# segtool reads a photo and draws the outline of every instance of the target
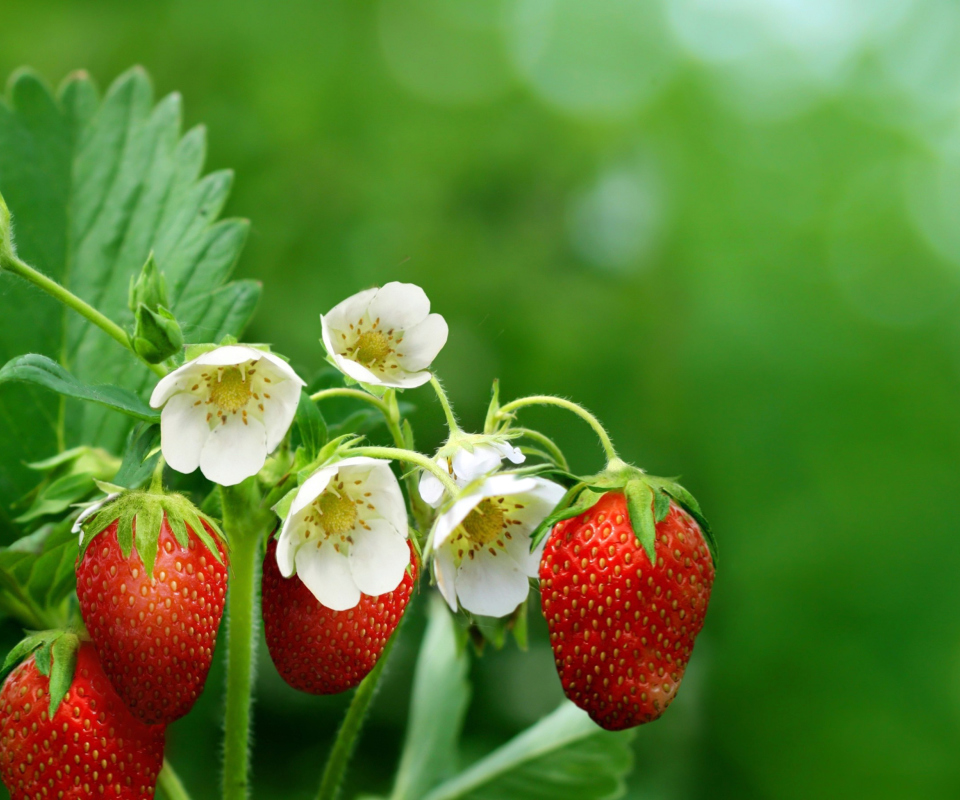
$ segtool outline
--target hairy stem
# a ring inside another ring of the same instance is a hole
[[[596,417],[581,406],[571,401],[558,397],[542,395],[537,395],[518,399],[510,402],[500,408],[497,416],[502,419],[508,417],[513,412],[523,407],[537,405],[551,405],[566,409],[582,418],[593,428],[599,439],[609,462],[620,462],[610,438],[603,426]]]
[[[555,461],[560,468],[564,470],[569,470],[569,466],[563,452],[553,440],[536,430],[525,428],[510,428],[511,432],[520,433],[521,437],[529,439],[540,444]]]
[[[335,800],[339,792],[348,764],[356,745],[368,709],[376,693],[379,681],[389,654],[398,635],[398,630],[388,641],[376,665],[358,687],[339,730],[325,767],[316,800]]]
[[[158,786],[168,800],[190,800],[190,797],[183,784],[168,760],[164,758],[163,767],[158,777]]]
[[[451,433],[458,432],[460,429],[452,410],[449,400],[443,387],[435,376],[431,375],[430,382],[438,397],[446,419],[448,427]]]
[[[256,642],[257,594],[256,588],[260,556],[260,541],[273,515],[261,507],[255,478],[250,478],[235,487],[221,487],[224,529],[230,546],[230,579],[227,602],[228,624],[228,645],[224,733],[223,800],[246,800],[249,795],[249,746],[253,675]]]
[[[166,374],[166,370],[158,364],[150,364],[142,359],[131,347],[127,334],[121,327],[61,285],[27,264],[11,253],[0,252],[0,268],[24,278],[82,316],[95,325],[129,351],[157,375],[161,377]]]
[[[357,389],[342,387],[336,387],[319,391],[311,395],[311,399],[315,402],[330,398],[343,397],[348,397],[361,400],[374,406],[389,419],[390,413],[390,409],[387,403],[374,395],[364,391]]]
[[[350,455],[364,456],[383,459],[403,461],[414,464],[430,472],[437,477],[447,490],[454,494],[459,493],[459,488],[448,473],[433,460],[417,452],[399,448],[364,446],[352,448],[348,451]]]

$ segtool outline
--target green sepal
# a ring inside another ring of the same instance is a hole
[[[670,499],[663,491],[657,490],[654,493],[654,511],[655,521],[658,523],[664,520],[669,513],[670,503]]]
[[[75,633],[58,629],[38,632],[30,634],[9,651],[0,670],[0,682],[4,681],[9,674],[17,665],[33,655],[38,672],[49,679],[49,718],[53,717],[72,683],[75,672],[78,651],[80,646],[80,639]]]
[[[306,392],[301,392],[299,403],[296,413],[296,418],[302,446],[306,453],[307,461],[314,460],[328,440],[328,429],[323,416],[317,405]]]
[[[135,329],[129,336],[130,343],[135,352],[150,364],[157,364],[181,351],[183,345],[183,333],[175,316],[165,307],[159,306],[154,310],[140,303],[135,312]]]
[[[531,553],[535,550],[550,531],[557,523],[580,515],[596,504],[603,495],[603,491],[599,492],[587,487],[582,483],[570,488],[558,504],[557,508],[540,523],[531,535]]]
[[[76,634],[68,632],[56,639],[52,648],[52,663],[49,686],[50,703],[49,708],[49,717],[53,717],[58,709],[60,704],[71,686],[75,672],[80,642]]]
[[[634,532],[638,542],[643,548],[652,564],[656,565],[656,522],[654,516],[654,494],[649,484],[642,480],[630,480],[623,489],[627,502],[628,512]]]
[[[285,520],[288,515],[291,505],[299,490],[299,486],[290,490],[273,506],[273,510],[281,520]]]
[[[81,560],[92,542],[113,523],[117,522],[117,540],[124,558],[129,558],[134,548],[148,573],[152,575],[158,548],[158,542],[164,516],[179,544],[185,548],[189,542],[187,527],[191,530],[216,560],[222,564],[223,559],[214,538],[226,545],[226,538],[215,520],[197,509],[186,497],[179,494],[137,490],[125,492],[109,502],[82,525],[83,535],[79,556]]]
[[[694,518],[700,528],[711,555],[715,569],[718,563],[718,547],[715,536],[709,523],[703,514],[700,505],[693,495],[685,487],[673,480],[649,476],[648,480],[654,487],[659,489],[675,501]]]
[[[484,428],[484,433],[492,433],[496,430],[498,421],[498,416],[500,408],[499,395],[499,379],[494,379],[491,392],[491,400],[486,414]]]

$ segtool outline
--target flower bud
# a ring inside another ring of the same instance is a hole
[[[131,280],[129,295],[129,306],[135,317],[135,326],[130,338],[131,344],[138,355],[150,363],[158,363],[178,352],[183,347],[183,335],[177,320],[167,308],[168,304],[165,278],[158,270],[151,252],[137,280]]]

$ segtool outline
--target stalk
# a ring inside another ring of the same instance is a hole
[[[168,800],[190,800],[190,797],[179,777],[168,760],[164,758],[163,767],[158,777],[158,786],[161,790]]]
[[[581,406],[571,401],[558,397],[542,395],[537,395],[518,399],[510,402],[501,407],[496,415],[501,419],[510,416],[512,412],[526,406],[539,405],[551,405],[566,409],[579,416],[591,426],[598,437],[610,464],[619,464],[620,460],[609,436],[603,426],[595,416]]]

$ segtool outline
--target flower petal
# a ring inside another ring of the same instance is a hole
[[[297,550],[302,544],[301,538],[296,533],[295,528],[300,521],[294,519],[294,515],[290,514],[284,522],[277,545],[276,554],[277,564],[283,577],[288,578],[292,577],[296,570],[296,563],[295,559]]]
[[[225,423],[218,425],[210,434],[200,453],[200,468],[205,477],[209,480],[224,486],[235,485],[247,478],[258,473],[265,463],[267,453],[266,442],[266,431],[262,423],[255,418],[249,417],[246,425],[240,415],[229,415]]]
[[[302,485],[298,491],[290,507],[288,514],[288,519],[301,511],[312,503],[315,499],[321,495],[336,474],[338,469],[337,465],[330,465],[321,468],[312,473]]]
[[[395,329],[406,330],[422,322],[430,312],[430,302],[422,288],[413,284],[397,282],[389,282],[379,289],[376,295],[369,303],[368,313],[371,320],[380,319],[380,328],[384,330]]]
[[[497,469],[502,461],[500,451],[489,445],[480,444],[473,447],[473,453],[465,448],[458,449],[453,456],[453,467],[458,483],[464,486],[481,477]]]
[[[436,551],[433,562],[435,579],[439,590],[453,612],[457,611],[458,605],[456,595],[456,569],[452,547],[444,546]]]
[[[387,376],[377,378],[373,381],[365,381],[372,384],[401,389],[416,388],[423,385],[429,381],[431,377],[431,373],[426,371],[411,373],[401,372]],[[395,370],[394,373],[399,372]]]
[[[248,361],[258,361],[264,352],[242,345],[228,345],[220,347],[199,356],[193,363],[198,365],[221,366],[232,366],[241,364]]]
[[[502,617],[511,613],[528,597],[529,585],[527,576],[513,558],[502,550],[495,555],[482,548],[473,559],[464,559],[457,572],[456,589],[461,605],[469,611],[483,616]]]
[[[500,454],[514,464],[519,464],[525,462],[525,457],[520,449],[506,442],[496,443],[492,445]]]
[[[390,462],[384,460],[368,459],[371,463],[365,471],[361,467],[350,465],[348,461],[359,461],[359,459],[346,459],[339,464],[341,476],[345,477],[348,487],[353,481],[362,480],[362,486],[358,486],[366,504],[373,505],[376,515],[390,523],[397,532],[406,538],[408,530],[408,520],[405,501],[399,483],[390,466]],[[368,509],[360,508],[361,516],[365,519],[369,519]]]
[[[270,385],[270,398],[264,398],[263,424],[266,430],[266,445],[268,453],[272,452],[283,439],[290,427],[296,414],[301,392],[301,384],[293,380],[281,380]]]
[[[348,330],[351,323],[355,324],[364,317],[371,302],[378,293],[379,289],[375,287],[360,292],[345,299],[331,309],[326,315],[322,315],[322,320],[326,321],[327,325],[334,330]]]
[[[434,550],[439,550],[456,529],[473,509],[483,500],[484,496],[476,492],[460,496],[449,508],[438,516],[434,526],[430,544]]]
[[[374,385],[381,385],[382,381],[379,377],[365,367],[343,355],[333,353],[331,356],[337,367],[349,377],[359,382]]]
[[[192,360],[163,377],[154,388],[150,400],[151,407],[158,408],[164,405],[172,395],[187,389],[196,381],[192,380],[199,374],[196,363]]]
[[[372,596],[376,596],[394,591],[401,583],[410,560],[410,550],[406,539],[387,520],[371,520],[369,524],[370,530],[358,529],[352,534],[354,541],[351,545],[347,556],[354,581],[362,593]]]
[[[515,536],[529,534],[553,511],[565,493],[564,488],[558,484],[541,478],[529,478],[535,485],[518,497],[518,502],[524,506],[511,512],[511,517],[519,521],[519,525],[510,530]]]
[[[359,603],[361,593],[353,579],[347,557],[336,551],[331,544],[325,543],[318,547],[309,545],[301,547],[296,554],[297,575],[321,604],[335,611],[340,611],[353,608]]]
[[[444,492],[444,487],[438,478],[429,472],[423,471],[421,474],[418,488],[422,499],[432,508],[437,508],[442,500]]]
[[[299,376],[285,360],[273,353],[262,351],[257,351],[260,355],[260,366],[269,370],[280,379],[289,380],[298,384],[298,386],[305,386],[306,382]]]
[[[430,314],[423,321],[404,332],[401,347],[404,357],[398,357],[398,361],[405,370],[413,372],[428,368],[445,344],[448,337],[448,326],[444,318],[439,314]]]
[[[181,473],[192,473],[200,464],[202,450],[212,433],[206,419],[207,410],[204,405],[196,406],[197,398],[191,394],[182,392],[170,398],[166,403],[161,414],[161,443],[163,456],[170,467]]]

